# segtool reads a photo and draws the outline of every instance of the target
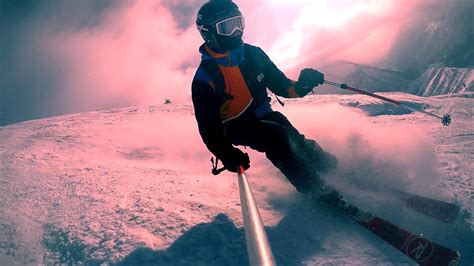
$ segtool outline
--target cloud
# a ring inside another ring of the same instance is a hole
[[[278,38],[263,44],[269,49],[270,54],[274,55],[279,63],[294,75],[303,67],[318,67],[331,61],[340,60],[352,61],[358,63],[376,65],[388,55],[401,30],[417,21],[421,10],[440,1],[424,1],[418,0],[392,1],[306,1],[298,6],[298,10],[292,21],[275,21],[267,22],[271,25],[277,25],[288,24]],[[282,9],[286,10],[288,6],[283,6]],[[268,15],[263,19],[268,21]],[[282,17],[277,15],[276,19]]]
[[[65,92],[58,97],[65,99],[63,108],[74,107],[79,104],[87,104],[86,108],[103,105],[111,101],[109,105],[126,104],[154,104],[163,102],[165,98],[170,98],[176,101],[186,101],[190,96],[190,86],[195,67],[199,62],[197,51],[200,42],[200,37],[194,28],[181,29],[173,16],[163,4],[150,1],[137,1],[124,8],[110,13],[107,17],[107,23],[101,27],[91,30],[63,34],[57,37],[52,43],[52,47],[63,56],[71,60],[68,66],[68,75],[65,79]],[[90,95],[96,96],[91,100]]]
[[[163,0],[163,5],[169,9],[175,20],[179,28],[185,30],[189,28],[194,26],[195,18],[195,14],[200,7],[208,1],[202,0]]]
[[[0,61],[6,64],[1,67],[7,75],[0,80],[1,90],[2,124],[52,115],[124,106],[160,103],[166,98],[181,101],[189,100],[191,80],[199,60],[197,49],[201,42],[200,37],[194,27],[189,26],[188,13],[197,11],[191,1],[183,1],[181,5],[176,1],[95,1],[67,2],[51,0],[39,3],[31,1],[24,5],[18,4],[1,4],[2,12],[10,16],[3,17],[2,30],[6,37],[1,43],[2,51]]]
[[[189,101],[191,80],[199,61],[198,47],[202,41],[194,26],[195,13],[203,1],[197,2],[185,0],[177,1],[166,0],[162,1],[134,1],[122,8],[109,13],[104,17],[105,23],[100,27],[59,35],[51,46],[54,51],[60,51],[62,58],[68,58],[69,63],[63,91],[59,96],[58,102],[64,103],[60,109],[72,112],[83,109],[106,108],[110,106],[160,103],[165,98],[170,98],[175,101]],[[284,40],[295,36],[295,42],[300,45],[280,46],[288,51],[295,49],[293,57],[278,57],[274,58],[294,79],[299,69],[305,66],[316,67],[330,60],[344,59],[365,63],[374,63],[384,57],[390,49],[399,29],[411,20],[408,16],[421,1],[407,1],[403,6],[393,1],[364,1],[360,4],[351,3],[346,9],[341,6],[319,6],[310,1],[298,6],[279,6],[272,2],[266,1],[256,5],[253,1],[237,1],[247,20],[246,41],[262,46],[271,56]],[[319,24],[309,22],[307,17],[324,15],[322,11],[341,11],[340,16],[345,14],[349,17],[337,25],[338,20],[334,19],[335,26],[320,20]],[[318,14],[318,8],[325,8]],[[305,10],[315,11],[315,15]],[[95,96],[92,100],[89,95]]]
[[[46,0],[42,1],[25,0],[23,1],[1,1],[0,6],[0,57],[0,125],[31,119],[54,115],[63,112],[56,107],[55,94],[62,89],[64,79],[63,75],[67,72],[68,58],[61,57],[50,48],[49,39],[54,37],[61,32],[83,30],[100,26],[103,13],[111,9],[120,7],[123,1],[109,1],[104,0],[98,1],[89,0],[69,2],[71,1]]]

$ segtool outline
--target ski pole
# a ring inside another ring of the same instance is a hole
[[[405,108],[415,112],[420,112],[425,114],[436,118],[441,119],[441,123],[445,126],[447,126],[452,122],[450,114],[446,114],[442,117],[427,111],[416,108],[388,98],[366,91],[354,88],[349,86],[345,84],[341,84],[325,80],[324,83],[333,86],[338,87],[342,89],[352,91],[361,94],[376,98]]]

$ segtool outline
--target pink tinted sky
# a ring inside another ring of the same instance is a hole
[[[58,34],[44,29],[44,43],[52,56],[61,58],[65,65],[64,78],[62,82],[63,91],[58,95],[58,102],[62,103],[60,109],[65,112],[97,108],[112,100],[127,105],[161,104],[166,97],[175,102],[190,101],[190,84],[199,60],[198,46],[203,42],[193,23],[185,27],[180,27],[169,6],[178,10],[182,7],[196,6],[195,0],[176,0],[158,1],[134,1],[118,9],[113,9],[106,14],[105,21],[101,26],[72,32]],[[317,67],[331,60],[346,60],[373,65],[386,56],[395,40],[398,31],[415,20],[420,6],[440,2],[436,0],[296,0],[267,0],[261,1],[243,0],[235,2],[240,6],[246,20],[245,41],[263,48],[281,69],[294,79],[302,67]],[[193,11],[191,21],[194,22],[197,7]]]

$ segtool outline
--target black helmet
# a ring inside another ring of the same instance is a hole
[[[244,27],[244,20],[238,6],[230,0],[211,0],[202,6],[198,11],[196,23],[198,29],[201,35],[208,46],[208,47],[217,52],[229,51],[238,48],[243,43],[242,38]]]

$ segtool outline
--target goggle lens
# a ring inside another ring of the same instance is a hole
[[[221,21],[216,24],[217,33],[220,35],[227,36],[231,36],[237,31],[243,32],[245,27],[244,20],[242,16],[236,16]]]

